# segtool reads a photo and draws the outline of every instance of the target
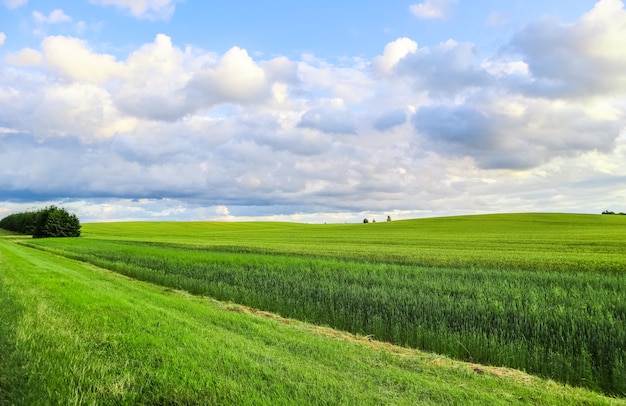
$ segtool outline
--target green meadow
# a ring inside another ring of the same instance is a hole
[[[626,380],[626,216],[549,214],[500,214],[356,224],[233,223],[103,223],[83,225],[83,237],[59,239],[0,238],[0,288],[3,297],[0,350],[9,355],[0,368],[0,400],[4,394],[10,404],[28,404],[29,395],[81,403],[348,404],[498,404],[522,403],[537,404],[624,403]],[[515,368],[553,381],[548,381],[508,368]]]

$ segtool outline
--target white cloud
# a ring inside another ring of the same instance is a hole
[[[256,218],[310,221],[358,221],[387,213],[394,218],[477,211],[596,210],[598,194],[615,203],[626,186],[619,172],[626,157],[626,88],[621,86],[625,56],[621,44],[624,38],[621,2],[604,0],[574,23],[541,19],[514,33],[510,45],[489,56],[472,43],[451,40],[421,49],[412,38],[400,38],[387,44],[370,62],[355,57],[329,62],[308,54],[294,59],[280,56],[269,59],[236,46],[221,54],[178,44],[164,33],[118,57],[101,52],[96,44],[70,37],[46,36],[39,49],[26,48],[5,56],[6,65],[0,65],[0,199],[76,198],[76,207],[92,219],[111,218],[241,219]],[[591,183],[589,194],[575,185],[583,182]],[[595,79],[588,66],[603,74]],[[20,161],[30,156],[27,167]],[[605,88],[605,79],[615,85]]]
[[[410,5],[410,11],[417,17],[421,19],[436,19],[447,18],[451,10],[453,4],[457,2],[457,0],[425,0],[424,2],[416,4]]]
[[[2,4],[11,9],[16,8],[23,6],[27,4],[28,0],[2,0]]]
[[[114,6],[121,9],[127,9],[131,15],[137,18],[153,20],[168,19],[175,13],[175,4],[181,0],[90,0],[91,3],[106,6]]]
[[[174,46],[168,36],[159,33],[153,43],[145,44],[130,55],[127,60],[122,62],[121,72],[122,84],[114,96],[116,105],[127,114],[145,118],[169,121],[174,121],[195,110],[189,105],[184,89],[187,83],[199,67],[195,57]],[[201,62],[206,60],[200,57]]]
[[[102,83],[111,77],[119,74],[121,66],[115,61],[115,57],[111,55],[101,54],[94,53],[86,42],[82,40],[70,37],[60,36],[49,36],[44,39],[42,43],[43,59],[48,67],[59,74],[66,79],[74,81],[83,81],[95,83]]]
[[[100,87],[90,84],[77,82],[69,85],[61,84],[50,86],[46,89],[40,103],[34,113],[34,124],[32,132],[42,137],[75,137],[87,142],[91,142],[95,139],[111,137],[116,134],[134,131],[133,130],[137,121],[121,116],[115,107],[108,92]]]
[[[372,66],[376,73],[381,74],[381,75],[390,74],[399,61],[408,54],[416,52],[418,48],[418,43],[408,38],[404,37],[396,40],[386,45],[383,52],[383,55],[375,57],[372,62]]]
[[[16,134],[21,132],[18,130],[4,127],[0,127],[0,134]]]
[[[55,9],[47,16],[38,11],[33,11],[33,16],[34,20],[38,23],[47,24],[56,24],[60,23],[71,22],[72,18],[64,13],[62,9]]]
[[[246,50],[237,47],[233,47],[223,55],[215,65],[201,70],[195,74],[188,87],[194,103],[201,105],[211,105],[226,102],[246,103],[260,100],[269,96],[270,90],[265,72],[248,54]]]
[[[564,97],[594,97],[626,92],[626,47],[623,42],[626,37],[626,11],[621,0],[601,0],[587,13],[574,23],[565,24],[553,18],[544,18],[530,24],[515,35],[511,41],[510,48],[518,53],[527,65],[533,80],[519,84],[522,90],[538,96],[559,98]]]
[[[369,65],[357,60],[353,66],[334,66],[318,61],[305,59],[298,64],[298,76],[308,91],[316,95],[323,105],[328,99],[341,103],[357,104],[363,102],[373,96],[375,92],[376,84],[370,73],[367,69]]]
[[[41,64],[42,60],[42,54],[38,51],[34,50],[30,48],[25,48],[19,52],[7,54],[5,57],[5,61],[9,64],[20,67],[37,66]]]
[[[5,32],[0,32],[0,46],[3,45],[6,39],[6,34],[3,33]]]

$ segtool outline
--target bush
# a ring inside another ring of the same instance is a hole
[[[65,209],[51,206],[44,209],[34,212],[15,213],[0,220],[0,227],[12,231],[24,234],[32,234],[34,238],[55,237],[76,237],[80,236],[80,222],[76,215],[68,213]]]
[[[80,236],[80,224],[78,218],[74,215],[69,213],[64,209],[51,206],[51,207],[41,210],[38,219],[33,236],[34,238],[57,237],[76,237]]]

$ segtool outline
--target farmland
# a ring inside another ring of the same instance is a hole
[[[62,404],[66,405],[179,404],[261,405],[266,404],[378,404],[401,405],[428,404],[534,404],[574,405],[583,404],[626,404],[623,400],[606,397],[584,389],[567,387],[513,370],[458,362],[442,356],[394,346],[258,311],[134,280],[100,268],[15,244],[13,236],[1,236],[0,244],[0,405]]]
[[[313,225],[281,223],[145,223],[85,224],[82,239],[23,241],[23,243],[167,287],[232,302],[407,347],[420,348],[472,362],[517,368],[564,382],[620,396],[626,394],[626,218],[618,216],[547,214],[519,214],[457,217],[368,224]]]

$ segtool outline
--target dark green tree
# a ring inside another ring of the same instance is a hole
[[[34,238],[59,237],[76,237],[80,236],[80,222],[76,215],[69,213],[65,209],[54,206],[51,206],[39,211],[39,214],[33,235]]]

